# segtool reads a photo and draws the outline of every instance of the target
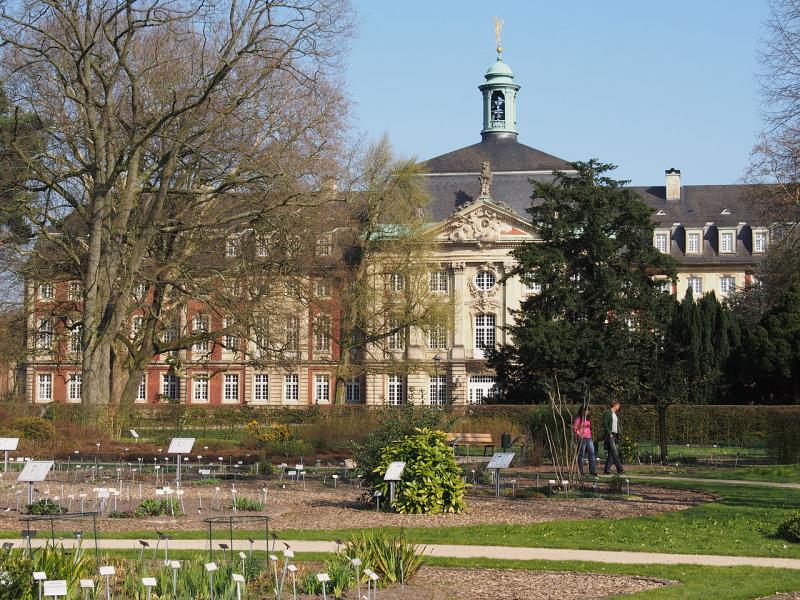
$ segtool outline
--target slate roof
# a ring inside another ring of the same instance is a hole
[[[424,164],[430,173],[479,173],[481,162],[489,161],[493,172],[512,171],[538,171],[573,170],[567,161],[518,142],[515,134],[490,134],[484,136],[481,142],[427,160]]]

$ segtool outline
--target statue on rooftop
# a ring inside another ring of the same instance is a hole
[[[479,198],[491,198],[491,188],[493,177],[489,162],[482,162],[480,175],[478,179],[480,184],[480,191]]]

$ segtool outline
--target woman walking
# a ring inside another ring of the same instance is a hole
[[[596,459],[595,450],[592,437],[592,424],[590,419],[588,406],[584,406],[580,410],[573,423],[573,430],[578,440],[578,466],[581,476],[584,477],[584,456],[588,453],[589,467],[589,472],[591,476],[597,476],[596,467]]]

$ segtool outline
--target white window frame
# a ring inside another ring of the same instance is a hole
[[[329,299],[331,296],[331,287],[329,281],[322,279],[320,279],[315,282],[315,294],[318,299]]]
[[[55,292],[54,286],[50,283],[46,282],[39,283],[38,292],[38,299],[44,301],[49,301],[54,300]]]
[[[406,280],[404,275],[400,273],[393,272],[388,274],[388,282],[389,290],[394,293],[398,293],[405,290]]]
[[[361,404],[361,380],[357,377],[346,380],[346,395],[345,402],[348,404]]]
[[[433,323],[428,332],[428,338],[429,348],[440,350],[447,349],[448,345],[448,329],[445,323]]]
[[[476,288],[481,291],[489,291],[493,289],[497,283],[497,277],[494,272],[487,270],[480,270],[475,276],[473,281]]]
[[[660,252],[666,254],[670,253],[670,238],[669,231],[661,230],[654,231],[653,244],[656,249]],[[663,240],[663,244],[661,243]]]
[[[493,313],[479,313],[474,316],[473,322],[474,326],[474,353],[476,358],[484,358],[486,348],[495,348],[497,341],[496,331],[497,323],[497,316]]]
[[[283,384],[282,395],[284,403],[293,404],[297,404],[299,401],[299,373],[290,373],[283,376]]]
[[[691,275],[687,277],[687,289],[692,286],[693,297],[701,297],[704,293],[704,284],[703,277],[698,275]],[[699,291],[692,283],[693,279],[699,282]]]
[[[484,398],[492,398],[496,397],[498,392],[496,382],[496,377],[489,375],[471,375],[468,381],[468,404],[484,404]],[[490,387],[486,386],[489,382],[493,385]],[[480,391],[481,393],[480,397],[477,396]]]
[[[269,256],[272,243],[272,234],[260,234],[256,236],[256,256],[259,258],[265,258]]]
[[[766,229],[753,229],[753,243],[752,252],[755,254],[761,254],[766,252],[768,245],[769,241],[768,232]]]
[[[196,314],[193,319],[193,334],[202,333],[208,333],[210,325],[209,318],[207,315],[201,314]],[[208,353],[210,348],[210,340],[199,341],[193,345],[193,352],[204,353]]]
[[[67,382],[67,401],[72,403],[81,402],[82,373],[76,372],[71,373]]]
[[[429,405],[442,406],[447,403],[447,378],[446,374],[434,374],[429,377]]]
[[[241,391],[240,380],[240,375],[237,373],[225,373],[223,383],[223,395],[222,402],[228,404],[236,404],[240,403],[240,395]]]
[[[147,373],[143,373],[139,384],[137,388],[137,392],[135,402],[140,403],[146,403],[147,399]]]
[[[386,395],[387,404],[393,406],[399,406],[404,403],[405,379],[403,375],[388,375],[387,378],[387,397]]]
[[[81,350],[82,325],[77,325],[70,329],[69,336],[69,349],[70,353],[75,354],[79,354]]]
[[[697,255],[701,254],[703,242],[703,234],[702,230],[687,230],[686,235],[686,254]],[[693,250],[689,241],[696,237],[697,244]]]
[[[449,279],[447,270],[441,269],[439,270],[431,271],[430,274],[429,290],[433,293],[447,294],[449,290]]]
[[[659,288],[662,293],[667,293],[672,294],[672,281],[669,279],[659,279],[658,281],[660,288]]]
[[[38,322],[36,342],[36,345],[39,350],[52,350],[54,336],[53,321],[49,318],[40,318]]]
[[[239,256],[241,247],[241,238],[237,235],[231,235],[226,238],[225,243],[225,256],[229,258],[235,257]]]
[[[317,239],[316,244],[316,255],[319,257],[327,257],[331,255],[332,251],[332,234],[323,234]]]
[[[255,373],[253,376],[253,398],[252,400],[253,404],[267,404],[269,401],[269,374],[265,373]]]
[[[194,373],[192,377],[192,403],[199,404],[206,404],[210,402],[209,383],[209,373]]]
[[[161,395],[172,400],[180,400],[180,382],[176,374],[167,372],[161,374]]]
[[[314,383],[314,400],[316,404],[330,404],[330,374],[315,374]]]
[[[52,373],[37,373],[37,402],[53,402],[53,377]]]
[[[298,352],[300,347],[300,318],[296,315],[288,315],[286,321],[286,350],[290,352]]]
[[[401,351],[405,349],[406,335],[406,327],[401,327],[397,329],[398,325],[398,320],[390,317],[388,325],[389,330],[395,329],[397,330],[387,335],[387,348],[390,350],[394,350]]]
[[[82,298],[81,281],[70,281],[68,285],[68,297],[70,301],[80,301]]]
[[[227,351],[236,353],[240,351],[241,345],[241,341],[238,335],[234,333],[229,333],[224,336],[223,341],[224,346]],[[223,327],[226,329],[232,325],[232,320],[226,318],[223,322]]]
[[[735,253],[736,247],[736,234],[735,230],[726,229],[722,229],[718,231],[719,239],[719,254],[731,254]],[[728,240],[729,244],[726,248],[722,240]]]
[[[736,277],[734,275],[726,274],[720,276],[719,281],[719,290],[721,296],[727,296],[733,292],[737,289]]]
[[[328,353],[331,351],[332,339],[331,326],[332,328],[332,321],[330,315],[324,314],[318,314],[314,320],[314,348],[316,352]]]

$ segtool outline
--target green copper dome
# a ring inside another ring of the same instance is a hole
[[[509,77],[513,79],[513,73],[511,69],[507,64],[503,62],[499,56],[498,56],[497,60],[488,68],[484,77],[488,80],[495,77],[501,76],[505,76]]]

